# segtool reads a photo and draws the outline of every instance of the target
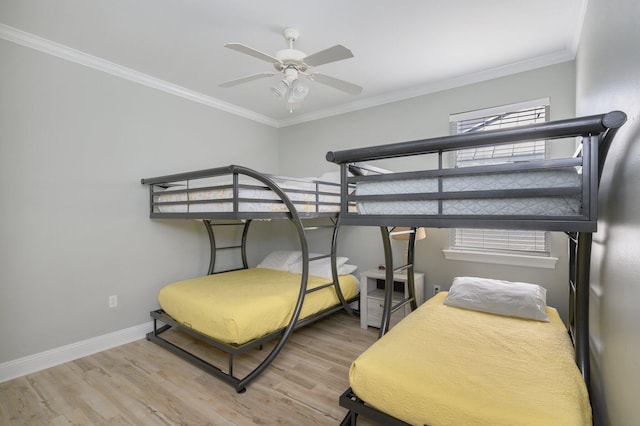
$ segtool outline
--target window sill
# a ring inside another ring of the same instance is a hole
[[[496,264],[515,266],[521,266],[546,269],[554,269],[559,258],[547,256],[536,256],[496,253],[476,251],[458,250],[445,249],[443,252],[445,259],[449,260]]]

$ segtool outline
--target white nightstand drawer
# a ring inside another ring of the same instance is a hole
[[[372,270],[361,273],[360,308],[360,327],[365,329],[369,326],[380,327],[382,317],[384,298],[384,281],[387,273],[383,270]],[[393,295],[395,302],[406,300],[409,294],[407,285],[408,279],[407,275],[402,273],[393,273],[394,289]],[[419,305],[424,301],[424,274],[416,272],[414,276],[416,304]],[[391,315],[390,326],[397,324],[402,318],[411,312],[410,306],[406,305]]]
[[[367,298],[367,310],[368,314],[367,319],[367,325],[379,328],[381,324],[383,310],[384,298],[372,297],[371,296]],[[407,308],[402,308],[391,315],[390,326],[397,324],[405,315],[405,309]]]

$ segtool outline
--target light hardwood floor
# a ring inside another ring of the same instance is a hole
[[[294,332],[281,353],[266,371],[248,386],[246,394],[237,394],[233,388],[162,348],[144,339],[0,384],[0,425],[92,425],[97,424],[120,425],[237,425],[253,424],[276,425],[337,425],[347,412],[338,403],[338,397],[348,386],[348,369],[352,360],[377,339],[377,329],[361,330],[358,319],[339,313]],[[174,338],[202,355],[226,364],[227,356],[175,332]],[[237,361],[241,364],[253,362],[258,350]],[[236,371],[239,375],[243,371],[238,364]],[[373,424],[363,420],[362,425]]]

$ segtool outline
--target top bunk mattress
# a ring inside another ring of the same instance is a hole
[[[224,343],[235,344],[243,344],[284,328],[289,322],[293,313],[300,289],[301,274],[263,268],[251,268],[185,280],[170,284],[160,290],[158,300],[163,310],[181,324]],[[303,319],[330,307],[340,305],[340,301],[333,286],[306,294],[299,319]],[[339,279],[341,291],[346,300],[351,300],[357,295],[358,280],[352,275],[340,275]],[[326,278],[309,275],[307,289],[312,289],[328,282]]]
[[[366,200],[357,202],[358,214],[369,215],[516,215],[569,216],[581,214],[582,204],[581,195],[582,177],[574,167],[569,168],[456,176],[442,176],[441,190],[439,179],[435,177],[417,178],[401,178],[390,180],[358,182],[356,189],[355,196],[402,194],[411,194],[412,200],[398,200],[393,197],[388,201],[382,200]],[[520,191],[510,196],[483,197],[468,195],[472,192],[493,191],[514,191]],[[438,192],[464,197],[440,200],[418,199]],[[520,190],[553,189],[567,194],[539,194],[527,195]]]
[[[340,212],[341,204],[339,174],[335,172],[326,173],[318,178],[297,178],[276,176],[259,172],[240,166],[232,165],[217,168],[144,179],[141,182],[150,186],[150,217],[155,218],[215,219],[257,219],[286,218],[293,214],[306,217],[325,216],[335,216]]]
[[[452,307],[442,304],[447,293],[442,291],[409,315],[356,359],[351,366],[349,376],[351,386],[356,395],[377,409],[411,424],[450,425],[480,424],[495,425],[591,425],[591,409],[586,387],[573,358],[573,348],[565,327],[556,310],[548,307],[546,312],[551,322],[545,322],[508,317]]]
[[[154,201],[157,206],[157,212],[165,213],[234,212],[234,190],[229,180],[219,179],[208,182],[198,182],[195,186],[186,184],[171,186],[167,188],[159,188],[154,194]],[[309,181],[297,181],[288,180],[278,182],[280,187],[294,204],[298,212],[308,213],[319,212],[338,212],[340,207],[339,186],[326,184],[322,189],[323,193],[317,194],[316,183]],[[261,212],[288,212],[288,207],[280,201],[280,197],[267,187],[258,185],[249,179],[244,179],[240,184],[237,197],[238,204],[237,208],[238,212],[252,213]]]

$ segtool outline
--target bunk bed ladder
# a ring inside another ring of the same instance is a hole
[[[380,226],[385,256],[385,292],[382,318],[379,335],[380,338],[389,330],[391,314],[409,305],[412,311],[418,308],[415,295],[414,259],[416,232],[415,227],[408,231],[400,231],[403,232],[409,232],[409,237],[407,249],[407,263],[394,269],[393,257],[390,239],[392,234],[397,233],[394,226],[390,232],[387,226]],[[406,270],[407,280],[408,296],[394,304],[393,301],[393,276],[395,272],[400,272]]]
[[[203,223],[208,233],[211,250],[210,251],[210,262],[207,275],[241,269],[247,269],[248,267],[246,248],[246,244],[248,231],[251,224],[251,220],[232,222],[218,223],[213,220],[204,220]],[[219,247],[216,243],[214,228],[217,227],[234,227],[242,226],[243,228],[240,244],[229,245]],[[228,251],[231,250],[239,250],[240,252],[242,267],[225,270],[215,271],[215,267],[218,251]]]
[[[331,250],[328,254],[324,254],[314,257],[308,259],[308,262],[304,261],[303,264],[303,268],[308,268],[309,263],[313,261],[327,258],[331,258],[332,276],[332,281],[328,282],[324,284],[310,289],[306,289],[305,295],[325,288],[333,286],[340,301],[341,305],[350,316],[356,316],[346,300],[341,290],[339,285],[337,265],[336,259],[337,255],[337,241],[340,217],[336,218],[331,218],[329,224],[319,225],[315,224],[311,225],[305,225],[303,222],[303,227],[306,240],[307,231],[313,231],[325,229],[332,229]]]

